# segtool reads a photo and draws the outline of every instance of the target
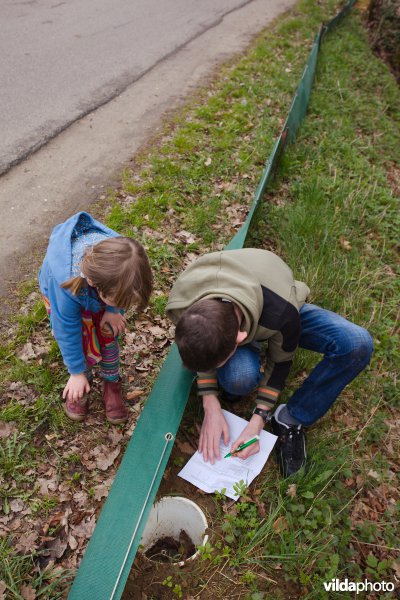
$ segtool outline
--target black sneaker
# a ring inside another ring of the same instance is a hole
[[[275,446],[275,450],[281,474],[286,478],[300,470],[306,464],[306,457],[305,438],[303,429],[301,425],[287,425],[279,423],[273,416],[271,422],[273,433],[278,436]]]
[[[226,391],[227,390],[222,390],[221,393],[221,400],[227,403],[232,404],[242,401],[243,397],[242,395],[238,395],[232,394]]]

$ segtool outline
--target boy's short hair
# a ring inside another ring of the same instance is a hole
[[[197,301],[184,311],[177,324],[175,334],[175,339],[184,365],[189,369],[195,371],[207,371],[215,368],[225,361],[235,349],[239,325],[233,303],[216,298]]]

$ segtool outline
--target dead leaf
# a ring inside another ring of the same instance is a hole
[[[6,583],[5,585],[4,581],[0,580],[0,600],[6,600],[5,591],[6,593],[7,588]]]
[[[74,537],[90,539],[95,527],[96,521],[95,514],[86,521],[82,521],[79,525],[71,525],[71,529]]]
[[[27,342],[17,354],[17,357],[21,360],[25,362],[41,356],[47,353],[49,349],[48,345],[43,346],[37,345],[34,346],[31,342]]]
[[[16,512],[21,512],[24,508],[25,506],[22,500],[17,498],[18,499],[13,499],[10,503],[10,507],[11,511]]]
[[[373,470],[369,470],[368,472],[368,476],[369,476],[379,481],[380,481],[381,477],[377,472]]]
[[[0,524],[4,524],[4,525],[8,523],[13,519],[14,515],[10,514],[7,514],[9,515],[0,516]]]
[[[20,594],[24,600],[35,600],[36,598],[36,592],[34,588],[30,585],[22,585],[20,589]]]
[[[362,487],[364,483],[363,475],[359,474],[356,477],[356,483],[358,488]]]
[[[100,455],[96,462],[96,465],[100,470],[105,471],[112,465],[119,454],[120,452],[120,448],[118,447],[113,451],[108,451],[104,454]]]
[[[0,438],[6,438],[10,436],[15,432],[18,431],[16,426],[14,422],[6,422],[0,421]]]
[[[71,550],[75,550],[78,546],[78,543],[75,537],[71,534],[68,537],[68,544],[71,549]]]
[[[27,342],[23,347],[17,354],[17,357],[21,360],[25,362],[26,362],[32,359],[36,356],[31,342]]]
[[[15,531],[19,529],[21,527],[22,521],[20,518],[16,518],[12,520],[9,525],[9,530],[11,531]]]
[[[297,485],[294,483],[293,483],[289,485],[286,494],[292,498],[296,497],[297,493]]]
[[[135,389],[127,393],[126,397],[128,401],[134,400],[135,399],[139,397],[143,394],[143,390],[141,389]]]
[[[359,0],[357,3],[357,8],[360,12],[365,13],[369,10],[370,4],[370,0]]]
[[[99,485],[94,488],[94,496],[95,500],[100,501],[103,497],[107,497],[109,490],[109,486],[105,485]]]
[[[48,495],[49,490],[50,491],[54,491],[58,488],[58,483],[55,479],[51,480],[43,478],[39,478],[38,477],[37,482],[39,485],[39,490],[40,494],[44,495]]]
[[[156,337],[161,337],[165,336],[165,332],[161,327],[157,326],[152,326],[148,328],[148,330],[149,332]]]
[[[258,503],[253,498],[247,495],[241,495],[240,498],[242,502],[251,503]]]
[[[83,508],[87,505],[88,501],[88,496],[86,492],[82,490],[80,490],[73,494],[73,499],[78,507]]]
[[[188,442],[181,442],[181,441],[177,439],[176,442],[176,444],[180,451],[186,454],[194,454],[195,450]]]
[[[192,234],[189,232],[185,230],[180,230],[182,231],[178,231],[175,235],[180,241],[182,241],[187,244],[191,244],[195,242],[196,241]]]
[[[115,448],[114,450],[110,450],[108,446],[98,446],[89,454],[82,454],[81,458],[82,462],[88,470],[92,471],[97,468],[105,472],[114,462],[120,452],[120,447]]]
[[[275,533],[279,533],[285,530],[289,529],[289,524],[287,520],[284,516],[282,516],[277,518],[277,520],[273,523],[272,527]]]
[[[109,430],[108,434],[108,438],[111,442],[113,446],[115,446],[122,441],[122,440],[124,436],[123,432],[122,432],[115,428],[113,428]]]
[[[351,243],[342,236],[341,235],[339,239],[341,247],[347,251],[350,251],[352,248]]]
[[[49,556],[53,559],[58,559],[62,557],[66,550],[68,545],[67,541],[56,538],[56,539],[49,543],[48,545],[48,549],[50,552]]]
[[[394,561],[392,565],[392,569],[393,569],[397,577],[400,579],[400,561]]]
[[[32,532],[24,533],[20,535],[18,541],[15,546],[17,552],[25,553],[30,552],[30,554],[33,550],[38,548],[37,540],[39,535],[37,531]]]
[[[266,516],[266,510],[265,503],[258,498],[256,498],[255,501],[260,517],[263,518]]]

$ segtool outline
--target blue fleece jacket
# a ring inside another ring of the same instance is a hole
[[[82,341],[82,334],[81,311],[85,310],[93,312],[98,312],[102,309],[113,312],[120,312],[116,309],[105,305],[99,297],[96,290],[89,286],[86,292],[75,296],[60,285],[72,277],[72,234],[75,227],[81,219],[89,220],[91,226],[107,237],[117,237],[119,234],[92,218],[88,213],[80,212],[55,227],[51,235],[45,258],[39,272],[39,284],[41,292],[48,298],[51,308],[51,322],[54,336],[60,348],[64,362],[70,374],[84,373],[86,367]]]

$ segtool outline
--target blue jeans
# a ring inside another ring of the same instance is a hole
[[[372,339],[367,330],[350,322],[344,318],[332,312],[311,304],[306,304],[300,309],[301,331],[299,347],[323,354],[322,359],[288,401],[287,406],[290,414],[303,425],[311,425],[327,412],[341,392],[369,363],[373,349]],[[256,388],[261,378],[260,368],[261,364],[260,350],[253,343],[245,346],[238,347],[234,355],[221,367],[217,369],[217,375],[220,386],[231,394],[244,395]]]

